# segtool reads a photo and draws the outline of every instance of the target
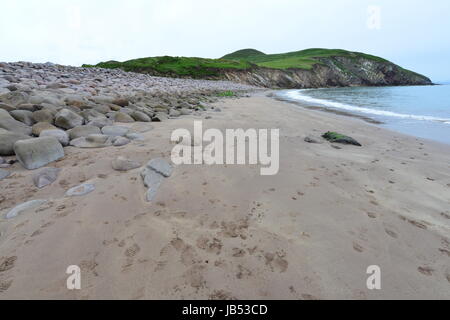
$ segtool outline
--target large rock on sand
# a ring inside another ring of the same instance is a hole
[[[0,156],[10,156],[14,155],[14,145],[17,141],[30,139],[30,137],[26,135],[21,134],[7,131],[8,130],[0,129]]]
[[[0,128],[13,132],[20,134],[29,135],[31,135],[32,130],[30,126],[28,126],[21,122],[15,119],[6,111],[2,109],[0,109]]]
[[[61,128],[68,130],[78,126],[82,126],[84,122],[84,118],[74,112],[67,109],[63,109],[56,114],[55,119],[55,125]]]
[[[29,170],[33,170],[44,166],[52,162],[60,159],[64,157],[64,151],[62,146],[58,140],[54,137],[43,137],[39,138],[17,141],[14,145],[14,151],[18,160],[25,168]]]
[[[119,157],[112,161],[112,166],[114,170],[119,171],[127,171],[135,169],[141,167],[141,164],[138,162],[124,158],[125,157]]]
[[[80,126],[70,129],[68,132],[71,141],[72,140],[77,139],[77,138],[86,137],[92,134],[101,134],[101,132],[99,128],[95,126],[86,125],[84,126]]]

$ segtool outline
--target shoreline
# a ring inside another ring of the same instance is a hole
[[[390,116],[385,116],[388,118],[379,120],[372,116],[366,116],[357,111],[340,110],[337,106],[336,108],[328,106],[327,107],[325,102],[334,103],[334,101],[326,98],[322,98],[324,106],[316,105],[312,102],[309,102],[287,97],[281,94],[277,94],[276,91],[267,95],[270,96],[277,100],[293,104],[305,109],[319,111],[324,113],[333,114],[350,118],[354,118],[362,120],[367,123],[379,126],[381,128],[413,137],[426,140],[440,143],[450,147],[450,141],[445,141],[435,134],[434,136],[432,135],[415,134],[411,131],[405,130],[404,124],[400,123],[396,125],[392,125]],[[435,122],[436,125],[449,124],[448,119],[443,119],[438,115],[431,116],[411,114],[398,114],[400,115],[420,118],[420,117],[432,119],[427,121]],[[416,120],[417,124],[424,122]],[[395,86],[391,86],[391,88],[398,88]],[[422,125],[425,126],[426,122]],[[372,88],[371,86],[366,88]]]
[[[119,124],[141,129],[144,139],[119,148],[89,149],[66,148],[66,157],[50,166],[63,169],[57,181],[43,190],[35,188],[31,181],[33,173],[14,164],[11,168],[14,173],[0,183],[0,194],[6,198],[0,204],[0,257],[11,259],[8,269],[0,273],[1,299],[255,299],[447,299],[450,280],[450,214],[448,210],[450,183],[449,165],[450,147],[433,141],[412,137],[354,119],[300,108],[265,96],[268,92],[257,92],[246,98],[220,100],[213,104],[216,110],[152,124]],[[118,172],[111,168],[111,161],[120,155],[143,164],[156,157],[168,158],[173,147],[169,140],[172,131],[179,128],[191,129],[194,120],[204,120],[204,128],[280,128],[280,173],[272,177],[259,176],[259,166],[178,166],[171,177],[163,182],[153,203],[145,202],[145,190],[140,177],[140,169]],[[350,135],[363,144],[361,148],[327,143],[310,144],[303,140],[307,136],[319,137],[328,130]],[[48,203],[8,221],[2,217],[13,206],[32,199],[50,199]],[[80,265],[82,272],[82,291],[68,291],[65,286],[67,265]],[[366,269],[372,265],[380,265],[382,273],[382,290],[368,290]],[[82,183],[95,184],[95,192],[76,198],[64,197],[65,191]]]

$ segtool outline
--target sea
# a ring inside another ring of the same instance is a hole
[[[433,140],[450,145],[450,82],[429,86],[372,87],[325,88],[321,89],[285,90],[278,92],[279,98],[299,103],[300,105],[340,114],[356,116],[383,127],[413,136]]]

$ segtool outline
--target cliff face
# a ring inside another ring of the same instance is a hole
[[[237,82],[269,88],[280,88],[295,89],[329,87],[368,86],[422,85],[431,85],[432,81],[426,77],[404,69],[392,63],[383,61],[376,61],[364,58],[331,57],[333,58],[320,58],[320,63],[313,66],[312,70],[298,69],[275,69],[256,67],[245,70],[227,70],[223,71],[222,75],[225,79]]]

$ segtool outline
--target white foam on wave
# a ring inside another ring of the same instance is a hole
[[[311,103],[322,105],[328,107],[367,114],[377,115],[407,119],[426,121],[442,122],[446,124],[450,124],[450,119],[446,119],[430,116],[409,114],[405,114],[382,110],[379,110],[355,106],[338,102],[315,98],[302,94],[302,90],[297,90],[295,91],[289,91],[285,93],[285,96],[291,99],[295,100],[299,100]]]

